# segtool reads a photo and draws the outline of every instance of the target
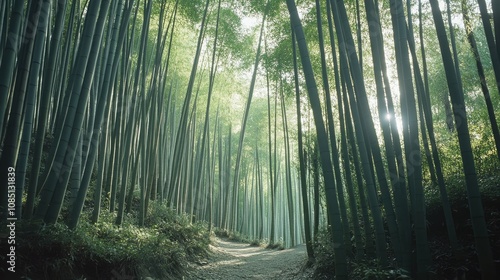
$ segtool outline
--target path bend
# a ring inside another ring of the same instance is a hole
[[[308,279],[307,275],[301,273],[301,269],[306,262],[307,257],[305,245],[299,245],[293,248],[282,250],[271,250],[260,247],[254,247],[244,243],[233,242],[217,238],[214,243],[214,245],[210,245],[211,255],[207,261],[194,265],[194,269],[187,275],[185,279],[199,279],[208,280],[217,279],[221,280],[253,279]]]

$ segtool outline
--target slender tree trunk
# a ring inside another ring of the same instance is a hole
[[[352,255],[352,246],[350,240],[350,235],[349,222],[347,216],[347,209],[344,198],[342,176],[340,170],[340,166],[339,155],[337,147],[337,141],[335,131],[331,101],[330,86],[328,81],[328,77],[324,47],[323,33],[321,19],[321,10],[319,0],[316,0],[316,13],[318,32],[319,45],[321,58],[321,63],[323,86],[325,93],[325,99],[328,123],[327,127],[330,139],[330,144],[332,152],[332,157],[337,193],[341,214],[344,237],[344,241],[346,246],[348,255]]]
[[[15,71],[16,63],[18,55],[19,47],[23,38],[21,31],[22,20],[24,9],[24,1],[15,1],[12,7],[9,24],[8,25],[8,34],[5,40],[5,49],[2,45],[2,62],[0,66],[0,119],[2,120],[0,123],[0,142],[2,142],[4,134],[4,129],[7,124],[6,114],[8,111],[8,101],[12,85],[12,81]],[[2,206],[6,200],[2,199]],[[5,196],[2,193],[2,198]]]
[[[496,275],[490,243],[483,210],[472,151],[468,126],[467,114],[464,99],[463,89],[459,85],[448,42],[440,8],[436,0],[430,0],[431,7],[441,52],[449,89],[450,97],[452,101],[456,126],[466,181],[467,193],[476,248],[483,279],[495,279]]]
[[[408,124],[403,126],[408,184],[412,205],[415,228],[417,260],[417,279],[428,279],[428,266],[430,263],[430,256],[427,241],[425,210],[425,205],[422,182],[422,168],[421,163],[418,124],[414,87],[411,74],[410,63],[407,44],[408,38],[406,23],[402,1],[396,0],[391,0],[391,11],[394,34],[394,41],[396,53],[396,58],[401,96],[401,107],[403,124]],[[409,269],[409,263],[404,261],[405,269]],[[405,255],[405,260],[409,259],[409,255]]]
[[[70,172],[74,159],[76,142],[79,137],[83,120],[83,113],[89,93],[94,70],[96,65],[98,55],[104,26],[104,21],[109,5],[109,1],[102,2],[92,1],[89,4],[89,9],[86,16],[82,42],[79,46],[78,59],[72,74],[75,78],[74,83],[68,85],[67,91],[72,93],[70,110],[69,110],[64,122],[65,126],[61,131],[61,141],[57,148],[55,159],[48,177],[42,188],[42,194],[40,203],[36,213],[36,218],[42,218],[49,223],[55,223],[59,214],[65,194]],[[102,24],[96,30],[97,20]]]
[[[495,76],[497,89],[500,94],[500,52],[499,48],[500,36],[500,4],[498,4],[498,1],[492,0],[491,3],[493,10],[493,21],[494,25],[495,39],[494,37],[490,22],[490,17],[485,0],[477,0],[480,12],[484,30],[486,37],[488,47],[493,68]],[[494,42],[496,37],[496,43]]]
[[[270,201],[271,199],[270,208],[271,208],[270,213],[270,226],[269,241],[269,245],[273,245],[275,241],[274,239],[275,233],[275,197],[276,195],[275,178],[273,171],[273,160],[272,145],[271,120],[270,90],[269,79],[269,73],[266,67],[266,74],[267,96],[268,118],[268,150],[269,168],[268,174],[270,185],[269,184],[270,194]],[[266,48],[266,54],[267,52],[267,44],[265,44]],[[276,144],[276,140],[274,143]]]
[[[172,177],[168,195],[167,198],[170,202],[172,198],[172,193],[175,187],[179,183],[180,171],[180,167],[178,164],[181,160],[185,139],[186,130],[188,118],[188,110],[191,102],[192,93],[196,75],[198,68],[199,60],[201,52],[203,36],[206,25],[209,4],[210,0],[206,0],[205,7],[200,28],[199,36],[198,37],[196,53],[195,54],[187,89],[181,114],[181,117],[175,141],[175,146],[174,150],[173,161],[174,165],[172,170],[171,177]]]
[[[472,30],[472,24],[468,14],[468,10],[466,1],[462,0],[462,12],[467,35],[467,39],[471,48],[471,50],[474,56],[476,63],[477,70],[480,81],[481,87],[485,100],[489,118],[492,131],[494,138],[498,158],[500,161],[500,134],[490,94],[487,84],[484,70],[478,50],[474,34]],[[495,51],[490,49],[491,54],[495,54]],[[500,82],[498,88],[500,91]]]
[[[288,123],[286,115],[285,100],[284,102],[283,90],[281,93],[281,104],[283,125],[285,157],[285,181],[287,197],[288,221],[291,248],[295,246],[294,223],[294,207],[292,189],[291,174],[290,145],[288,129]]]
[[[292,31],[292,42],[294,73],[295,95],[297,116],[298,138],[298,148],[300,171],[300,181],[302,200],[302,204],[304,211],[303,219],[304,223],[305,236],[306,244],[306,248],[309,262],[312,263],[314,260],[313,241],[311,235],[311,231],[309,217],[309,210],[307,193],[306,170],[304,157],[303,150],[304,150],[303,141],[301,107],[299,85],[296,49],[295,35]]]
[[[347,279],[347,273],[346,250],[344,240],[344,236],[339,208],[335,191],[334,181],[327,134],[322,116],[319,96],[307,45],[304,33],[297,9],[293,0],[286,1],[290,16],[291,21],[297,40],[298,45],[309,97],[311,106],[313,110],[315,124],[319,145],[320,154],[323,170],[324,181],[327,200],[327,207],[332,219],[333,231],[333,242],[337,245],[334,249],[335,253],[335,259],[336,275],[337,279]]]

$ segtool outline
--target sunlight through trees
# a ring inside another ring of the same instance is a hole
[[[157,209],[189,217],[182,226],[202,224],[207,233],[223,232],[243,240],[266,243],[269,248],[289,248],[306,242],[308,263],[320,271],[325,259],[330,260],[326,275],[341,280],[356,276],[361,263],[371,263],[379,268],[417,279],[437,279],[444,274],[435,262],[439,250],[446,250],[449,263],[473,249],[478,269],[467,274],[493,280],[498,274],[498,225],[488,211],[490,202],[496,199],[500,182],[500,139],[498,111],[500,104],[500,6],[496,0],[401,1],[348,0],[285,1],[175,0],[60,1],[36,0],[0,2],[0,119],[0,214],[3,223],[13,220],[31,225],[63,225],[75,232],[101,220],[113,218],[115,228],[123,228],[130,217],[139,228],[148,228]],[[436,228],[442,228],[444,239],[436,250]],[[438,209],[441,222],[432,225],[434,209]],[[464,240],[463,228],[470,230],[471,239]],[[457,205],[469,212],[459,217]]]

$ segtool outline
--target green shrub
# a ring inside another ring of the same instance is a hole
[[[226,238],[231,241],[235,242],[250,243],[253,241],[249,239],[246,236],[242,235],[238,232],[233,232],[226,229],[216,228],[215,227],[214,232],[217,237],[224,238]]]
[[[257,239],[255,239],[250,242],[250,246],[256,247],[260,247],[261,245],[261,241]]]
[[[229,238],[230,234],[228,230],[219,228],[214,228],[214,233],[217,237],[224,238]]]
[[[273,243],[269,243],[266,247],[267,249],[271,249],[284,250],[284,246],[282,242],[277,242]]]
[[[314,276],[319,279],[324,278],[333,279],[335,274],[334,251],[333,243],[331,238],[331,234],[327,229],[323,229],[318,232],[317,239],[314,243],[315,260],[314,269]]]
[[[69,230],[64,224],[57,224],[48,226],[20,221],[16,237],[19,273],[33,279],[75,279],[79,278],[96,279],[108,279],[128,276],[137,278],[150,277],[161,279],[179,278],[184,272],[189,261],[194,261],[207,255],[210,239],[204,224],[198,223],[191,224],[186,216],[178,215],[163,206],[152,204],[151,209],[156,216],[148,215],[147,227],[139,227],[135,225],[135,217],[128,215],[120,228],[114,224],[115,214],[104,212],[97,224],[89,224],[87,217],[90,214],[86,212],[76,230]]]

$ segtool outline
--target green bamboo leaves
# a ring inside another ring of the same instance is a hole
[[[241,4],[236,1],[180,0],[55,1],[41,0],[0,2],[0,169],[15,167],[19,177],[15,195],[15,214],[18,219],[34,219],[49,223],[65,222],[72,230],[88,215],[95,224],[103,212],[110,212],[119,227],[132,215],[140,226],[149,224],[152,203],[164,203],[177,212],[189,215],[191,221],[204,220],[210,233],[216,228],[234,232],[249,240],[267,240],[271,246],[292,246],[305,241],[310,262],[317,255],[312,246],[324,228],[334,244],[335,278],[348,279],[350,261],[376,260],[381,266],[401,268],[413,277],[426,280],[431,263],[426,220],[426,191],[438,186],[451,248],[460,250],[446,183],[450,165],[457,165],[446,150],[449,130],[440,131],[441,97],[447,94],[449,127],[455,125],[463,167],[476,246],[484,279],[496,277],[481,200],[476,163],[478,157],[500,156],[500,139],[495,113],[498,84],[498,27],[500,23],[497,0],[492,2],[492,23],[486,1],[461,1],[464,27],[453,27],[453,11],[448,9],[446,27],[437,0],[431,0],[430,10],[418,1],[418,33],[414,33],[417,10],[411,1],[314,1],[259,1]],[[493,143],[486,155],[473,154],[475,133],[484,138],[470,123],[472,113],[489,117]],[[475,81],[462,80],[464,45],[472,49]],[[482,91],[487,102],[485,109],[472,107],[466,92]],[[7,216],[7,189],[3,188],[0,197],[1,215]],[[432,12],[437,36],[425,28]],[[481,18],[474,22],[469,5],[476,5]],[[445,68],[447,87],[439,74],[437,68]],[[0,182],[7,175],[0,171]]]

